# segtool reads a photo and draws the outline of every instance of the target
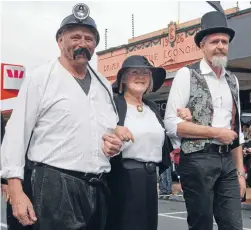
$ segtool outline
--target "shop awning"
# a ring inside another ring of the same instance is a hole
[[[229,68],[234,72],[251,73],[251,14],[247,14],[245,15],[240,16],[242,17],[237,17],[229,19],[229,26],[234,29],[236,33],[235,37],[231,43],[229,51]]]

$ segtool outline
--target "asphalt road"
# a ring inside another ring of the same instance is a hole
[[[186,205],[182,202],[168,201],[160,200],[159,203],[159,225],[158,230],[186,230],[188,229],[186,220],[187,214],[185,206]],[[242,211],[243,215],[243,218],[244,226],[243,230],[251,230],[251,219],[249,219],[250,215],[251,215],[251,211],[244,210]],[[217,230],[218,228],[216,224],[214,224],[214,230]]]
[[[185,206],[186,205],[182,202],[177,202],[171,201],[159,200],[159,225],[158,230],[184,230],[188,229],[186,221],[186,215],[187,217]],[[249,219],[250,214],[251,216],[251,211],[243,210],[243,214],[244,228],[243,230],[251,230],[251,219]],[[2,201],[1,206],[1,230],[5,230],[7,229],[6,222],[5,205]],[[218,229],[216,225],[214,225],[214,230]]]

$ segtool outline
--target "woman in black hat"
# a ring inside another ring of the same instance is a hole
[[[170,154],[173,150],[171,143],[166,134],[163,121],[159,111],[155,103],[143,98],[144,94],[157,91],[162,85],[166,76],[166,71],[162,68],[152,66],[145,57],[136,55],[127,58],[118,73],[115,91],[118,95],[114,99],[118,113],[119,121],[115,133],[124,143],[123,152],[110,160],[112,169],[107,178],[112,197],[109,209],[106,230],[157,230],[158,204],[156,167],[159,167],[160,174],[171,165]],[[185,109],[181,109],[179,114],[189,121],[191,118],[190,110]]]
[[[164,124],[155,103],[143,98],[144,94],[157,91],[165,81],[166,73],[164,69],[151,66],[147,59],[142,56],[131,56],[126,59],[118,73],[117,80],[117,88],[118,96],[114,99],[116,104],[119,116],[119,121],[116,133],[124,143],[123,152],[119,155],[111,159],[112,170],[108,178],[108,184],[112,194],[112,198],[106,228],[108,230],[157,230],[157,220],[158,206],[156,166],[159,164],[161,169],[167,168],[170,164],[169,153],[173,150],[165,134]]]

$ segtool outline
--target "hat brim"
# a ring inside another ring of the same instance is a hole
[[[194,40],[197,46],[200,48],[200,43],[205,36],[216,33],[225,33],[229,35],[230,37],[229,43],[230,42],[231,42],[234,37],[235,33],[235,31],[233,29],[224,27],[217,27],[213,28],[210,28],[203,30],[200,31],[195,35]]]
[[[152,92],[156,92],[163,84],[166,78],[166,73],[165,69],[164,69],[160,67],[144,67],[143,68],[147,68],[151,70],[152,74],[153,83],[153,87]],[[136,66],[132,67],[127,67],[121,68],[118,72],[117,76],[117,80],[112,84],[113,92],[117,94],[119,94],[119,87],[121,83],[122,77],[125,71],[130,68],[141,68],[143,67],[142,66],[137,67]]]
[[[58,41],[59,36],[63,31],[64,30],[68,28],[70,28],[80,26],[87,27],[95,31],[94,34],[95,32],[96,40],[96,47],[99,44],[100,38],[99,34],[96,28],[91,25],[85,24],[74,22],[72,23],[68,23],[70,24],[65,25],[58,29],[58,31],[56,33],[56,41]]]

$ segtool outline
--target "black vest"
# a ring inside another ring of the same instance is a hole
[[[200,69],[190,69],[191,76],[190,79],[190,96],[189,101],[186,107],[191,111],[193,118],[193,123],[200,125],[208,126],[212,126],[212,122],[214,110],[213,106],[212,97],[210,92],[206,81],[204,77],[201,73]],[[237,86],[236,77],[232,73],[227,71],[225,77],[230,89],[232,95],[234,108],[236,112],[234,117],[235,121],[234,131],[238,134],[238,138],[234,140],[233,144],[231,145],[231,149],[237,148],[240,144],[239,139],[239,115],[238,108],[239,110],[238,103],[238,90]],[[186,154],[199,151],[204,149],[206,143],[212,143],[212,139],[196,139],[182,138],[181,149]],[[230,124],[231,126],[232,122],[231,120]]]

